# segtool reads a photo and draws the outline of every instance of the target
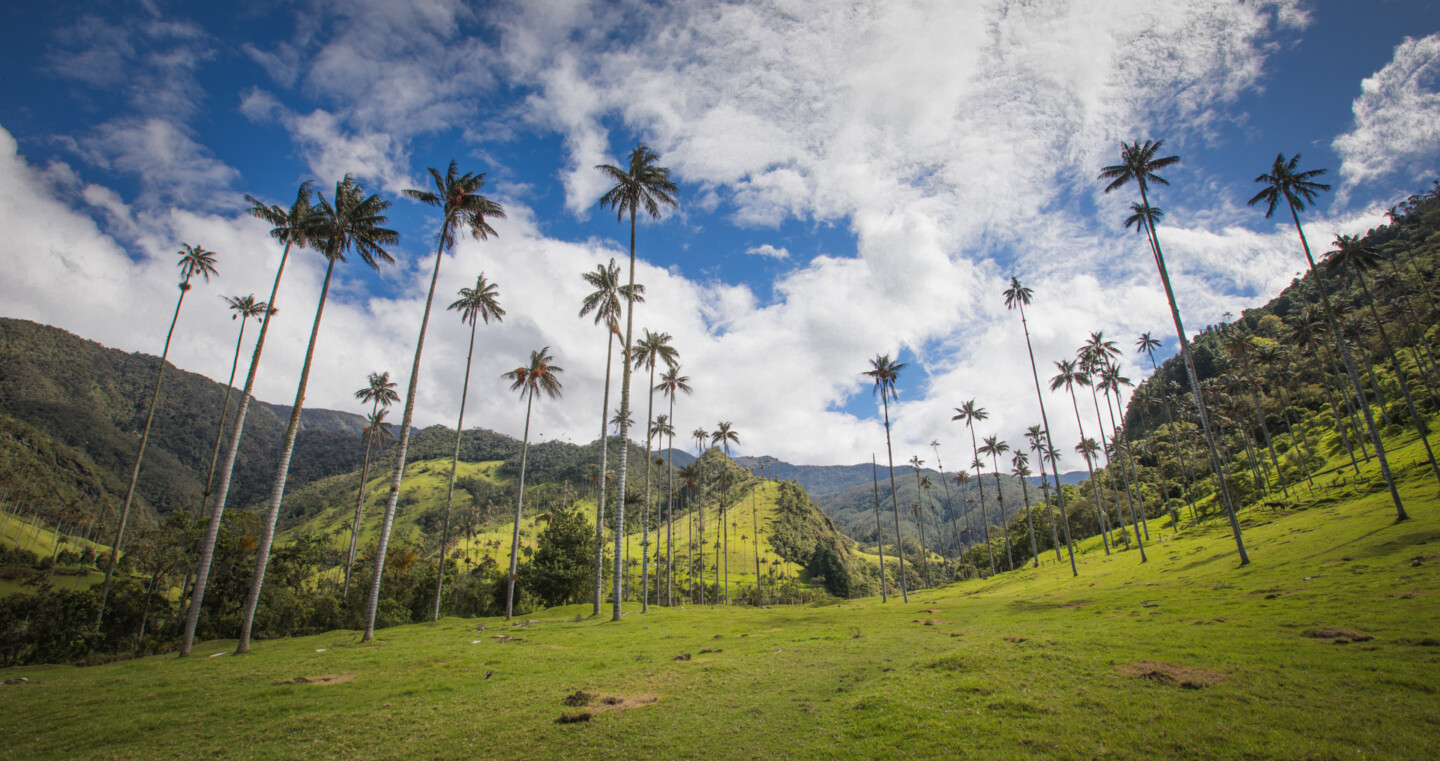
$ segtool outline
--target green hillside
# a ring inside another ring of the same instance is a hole
[[[1397,525],[1385,493],[1364,489],[1352,498],[1318,488],[1316,499],[1283,511],[1249,510],[1242,517],[1254,562],[1238,568],[1223,520],[1156,533],[1148,564],[1131,552],[1105,556],[1094,537],[1082,543],[1078,579],[1050,557],[1040,567],[920,592],[907,604],[876,599],[778,608],[654,607],[644,616],[630,603],[623,623],[588,618],[588,604],[539,611],[510,625],[499,619],[458,619],[386,629],[369,645],[351,630],[263,643],[249,656],[228,656],[234,641],[206,641],[187,659],[161,656],[90,668],[32,667],[1,670],[0,705],[10,727],[9,759],[240,758],[549,758],[647,756],[878,758],[1326,758],[1419,759],[1440,754],[1434,685],[1440,682],[1440,609],[1431,602],[1440,589],[1440,503],[1433,485],[1412,477],[1403,489],[1415,517]]]

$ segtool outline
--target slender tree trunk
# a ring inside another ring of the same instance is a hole
[[[604,574],[603,561],[605,500],[607,491],[608,453],[608,405],[613,355],[614,331],[607,326],[607,353],[604,392],[602,405],[601,444],[601,458],[598,484],[595,544],[595,578],[592,616],[600,616],[603,599],[603,580]]]
[[[364,501],[366,496],[368,477],[368,467],[376,439],[375,431],[367,431],[364,440],[364,452],[362,462],[362,468],[355,511],[351,529],[351,533],[342,588],[342,600],[346,600],[348,606],[348,595],[353,568],[357,553],[358,535],[362,523]],[[379,403],[377,399],[372,405],[372,420]]]
[[[1099,519],[1099,526],[1106,555],[1111,555],[1109,537],[1107,529],[1108,518],[1103,503],[1091,458],[1088,454],[1081,454],[1086,463],[1093,494],[1096,501],[1097,511]],[[1078,406],[1078,400],[1071,385],[1069,389],[1081,437],[1081,443],[1086,442]]]
[[[533,391],[528,393],[526,412],[526,421],[522,446],[522,460],[517,485],[517,501],[512,532],[512,547],[510,555],[507,589],[506,612],[506,621],[513,617],[513,603],[520,545],[520,526],[523,515],[523,503],[524,479],[528,454],[528,433],[530,425],[530,416],[534,396]]]
[[[1022,484],[1022,490],[1031,546],[1034,567],[1039,568],[1039,558],[1038,546],[1036,541],[1028,494],[1028,485],[1023,477],[1018,477]]]
[[[105,574],[93,629],[98,633],[102,622],[112,582],[114,570],[123,541],[145,453],[162,384],[170,344],[184,297],[189,288],[188,277],[180,285],[180,293],[162,353],[147,415],[121,514],[119,526],[106,565]]]
[[[1099,436],[1100,449],[1105,458],[1104,473],[1110,483],[1113,505],[1116,512],[1113,521],[1109,521],[1110,525],[1111,543],[1116,544],[1113,533],[1115,525],[1119,525],[1121,534],[1128,548],[1129,538],[1124,528],[1123,511],[1120,504],[1120,489],[1111,466],[1111,461],[1109,449],[1106,445],[1108,440],[1103,425],[1103,419],[1098,408],[1098,395],[1093,384],[1090,388],[1092,395],[1092,403],[1096,411]],[[1130,495],[1127,489],[1126,495],[1128,500]],[[1110,518],[1107,507],[1107,520]]]
[[[622,586],[624,542],[624,520],[628,463],[628,438],[630,399],[630,389],[634,307],[633,300],[626,298],[626,332],[624,337],[619,439],[621,448],[617,482],[618,486],[616,504],[614,598],[612,610],[612,622],[620,622],[622,614]],[[630,210],[630,250],[629,293],[634,293],[635,271],[635,211],[633,206]]]
[[[1043,400],[1043,394],[1038,377],[1038,371],[1028,330],[1028,323],[1024,311],[1024,304],[1020,303],[1019,308],[1022,321],[1022,329],[1025,336],[1028,355],[1032,370],[1032,377],[1042,418],[1045,437],[1044,447],[1053,447],[1054,443],[1048,423],[1048,417]],[[1072,576],[1078,576],[1078,570],[1074,558],[1073,545],[1071,544],[1068,523],[1057,465],[1054,469],[1056,481],[1056,496],[1061,515],[1061,519],[1065,527],[1067,549],[1072,567]],[[1044,449],[1039,453],[1042,460],[1041,467],[1043,480],[1043,469]]]
[[[1055,513],[1050,497],[1044,462],[1046,458],[1043,449],[1035,447],[1037,455],[1037,463],[1040,470],[1041,480],[1042,498],[1046,506],[1046,511],[1052,531],[1052,540],[1058,564],[1064,561],[1060,548],[1061,546]],[[1056,478],[1057,482],[1056,486],[1057,496],[1059,491],[1058,472]]]
[[[667,500],[666,579],[666,607],[673,607],[673,519],[674,499],[673,476],[674,472],[673,463],[673,432],[669,437],[669,444],[667,452]],[[674,421],[673,413],[674,403],[674,392],[672,391],[670,402],[670,413],[669,420],[673,431]],[[757,570],[758,568],[758,554],[757,556]]]
[[[424,309],[408,386],[397,450],[395,467],[389,488],[386,507],[383,515],[370,593],[367,605],[366,620],[362,642],[367,642],[374,638],[374,622],[378,609],[380,589],[389,541],[398,502],[400,485],[403,478],[407,455],[424,343],[439,271],[444,251],[444,235],[437,245],[436,259]]]
[[[1330,406],[1335,426],[1348,453],[1354,473],[1358,476],[1360,471],[1347,431],[1347,422],[1358,430],[1358,421],[1349,395],[1343,392],[1343,385],[1340,386],[1347,409],[1346,419],[1341,417],[1326,371],[1320,358],[1322,354],[1332,366],[1338,384],[1343,377],[1343,373],[1334,359],[1328,352],[1322,352],[1317,349],[1317,344],[1312,337],[1309,342],[1313,358]],[[1369,461],[1368,450],[1364,450],[1364,440],[1360,439],[1364,460]]]
[[[1154,256],[1173,320],[1201,425],[1210,455],[1212,464],[1242,565],[1249,564],[1237,515],[1224,480],[1223,469],[1214,442],[1192,354],[1164,261],[1156,230],[1147,223],[1146,228],[1152,243]],[[1141,188],[1143,205],[1149,206],[1145,187],[1142,183]]]
[[[897,538],[897,552],[900,563],[900,573],[899,577],[903,602],[908,603],[908,591],[905,576],[904,554],[898,507],[898,500],[893,471],[893,453],[890,437],[890,422],[888,416],[888,400],[882,388],[882,403],[884,407],[884,413],[887,447],[887,454],[892,496],[892,507],[894,515]]]
[[[996,481],[997,495],[997,502],[1002,514],[1002,534],[1004,539],[1007,557],[1007,570],[1014,571],[1013,555],[1008,534],[1008,515],[1005,509],[1003,497],[1003,489],[998,468],[998,455],[992,452],[992,462],[994,466],[994,476]]]
[[[463,429],[463,420],[468,391],[468,381],[473,357],[474,341],[478,320],[471,319],[472,328],[462,389],[461,401],[452,456],[452,465],[447,488],[446,504],[442,524],[442,538],[437,566],[437,577],[432,621],[438,621],[446,560],[445,554],[448,544],[451,509],[458,465],[458,457]]]
[[[315,347],[336,259],[329,259],[320,297],[295,398],[281,451],[280,461],[272,488],[258,548],[254,572],[242,615],[241,633],[235,654],[248,653],[253,621],[265,575],[279,511],[287,481],[290,462],[298,432]]]
[[[642,530],[641,591],[642,613],[647,613],[649,605],[649,568],[650,564],[649,539],[649,519],[648,512],[651,502],[651,488],[652,484],[651,469],[651,426],[653,422],[654,370],[655,365],[651,362],[648,391],[647,420],[645,430],[646,442],[645,490],[642,512]]]
[[[202,496],[202,501],[199,511],[196,516],[197,520],[204,515],[207,508],[214,476],[220,453],[225,424],[228,414],[229,403],[232,393],[248,315],[242,314],[232,366],[222,406],[222,414],[218,424],[205,486]]]
[[[918,467],[914,469],[917,486],[917,496],[915,513],[917,520],[917,526],[920,533],[920,540],[922,551],[922,561],[927,587],[934,588],[933,579],[930,573],[929,553],[925,543],[923,520],[923,509],[922,505],[923,493],[920,484],[920,476]]]
[[[872,453],[872,472],[874,487],[875,513],[877,524],[877,549],[880,559],[880,589],[883,603],[888,601],[888,595],[886,589],[886,579],[883,546],[883,538],[881,524],[880,501],[878,489],[878,465]]]
[[[1314,278],[1333,336],[1336,341],[1342,361],[1350,378],[1352,387],[1366,422],[1368,431],[1375,449],[1381,472],[1390,493],[1397,515],[1397,522],[1409,519],[1390,470],[1385,450],[1366,398],[1338,320],[1329,300],[1327,291],[1316,267],[1293,204],[1290,208],[1311,273]]]
[[[267,306],[267,315],[261,325],[227,449],[219,483],[216,488],[216,496],[197,564],[195,582],[192,588],[180,655],[188,655],[192,648],[208,578],[241,438],[247,417],[248,408],[266,337],[273,319],[275,300],[292,244],[287,242],[278,266]]]
[[[975,432],[973,426],[973,421],[967,419],[967,426],[970,430],[972,438],[972,452],[974,459],[973,464],[976,472],[975,481],[978,487],[980,496],[979,503],[981,507],[987,557],[992,577],[996,572],[990,534],[990,524],[985,504],[985,494],[983,486],[983,474],[978,456],[978,446]]]
[[[1132,522],[1132,527],[1135,533],[1142,563],[1148,562],[1148,558],[1145,551],[1144,541],[1148,536],[1148,531],[1144,532],[1146,537],[1142,538],[1142,526],[1140,518],[1143,514],[1143,501],[1140,501],[1140,506],[1138,514],[1135,505],[1139,495],[1135,499],[1131,499],[1131,490],[1132,486],[1138,494],[1139,485],[1133,470],[1133,459],[1128,457],[1128,447],[1119,428],[1110,405],[1110,391],[1106,389],[1107,411],[1112,421],[1112,430],[1121,459],[1120,469],[1122,478],[1125,482],[1127,496]],[[1127,461],[1131,469],[1127,477],[1126,471]]]
[[[1363,273],[1356,272],[1380,334],[1383,344],[1388,354],[1414,427],[1423,445],[1436,480],[1440,483],[1440,466],[1437,462],[1429,442],[1426,421],[1415,406],[1403,369],[1374,304],[1374,299],[1370,292]]]

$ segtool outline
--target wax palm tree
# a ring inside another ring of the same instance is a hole
[[[267,566],[276,523],[288,476],[290,461],[299,427],[315,347],[331,280],[336,262],[346,262],[346,254],[353,251],[371,268],[378,271],[380,264],[395,261],[383,246],[398,242],[399,234],[382,226],[388,219],[382,214],[391,204],[377,195],[366,196],[362,185],[347,175],[335,188],[333,203],[321,197],[317,205],[314,237],[323,241],[322,252],[327,259],[327,266],[297,390],[281,451],[281,455],[268,503],[257,553],[257,560],[244,610],[237,653],[248,652],[252,624]]]
[[[1096,415],[1100,441],[1106,441],[1107,437],[1098,403],[1098,390],[1101,385],[1099,381],[1103,369],[1108,363],[1111,357],[1120,354],[1115,341],[1105,341],[1102,331],[1090,333],[1090,338],[1076,352],[1079,368],[1092,380],[1089,386]],[[1120,505],[1119,485],[1111,463],[1109,450],[1105,448],[1103,452],[1105,459],[1105,472],[1110,482],[1114,508],[1116,512],[1115,519],[1111,526],[1119,525],[1121,534],[1128,546],[1128,536],[1124,528],[1123,512]],[[1130,500],[1130,493],[1127,487],[1126,496]],[[1129,501],[1133,513],[1133,501]]]
[[[425,339],[440,267],[445,251],[453,248],[459,232],[468,228],[474,240],[485,240],[497,234],[488,219],[506,217],[502,206],[481,194],[486,184],[485,173],[458,173],[457,162],[452,160],[443,176],[436,168],[428,168],[435,190],[407,189],[402,194],[413,200],[442,210],[440,229],[437,234],[437,250],[415,350],[401,423],[395,468],[393,472],[386,506],[382,520],[362,642],[372,639],[388,545],[402,483]]]
[[[922,506],[922,496],[928,488],[928,475],[922,480],[920,469],[924,463],[918,456],[913,456],[909,462],[913,469],[916,477],[917,491],[916,499],[913,505],[912,513],[916,519],[917,525],[920,535],[920,543],[922,551],[921,558],[927,587],[934,587],[933,580],[930,573],[930,566],[924,533],[924,524]]]
[[[874,454],[872,452],[872,476],[874,492],[875,515],[877,524],[876,538],[880,569],[880,589],[882,597],[882,603],[888,602],[887,584],[884,564],[883,535],[881,520],[881,511],[878,487],[878,465]]]
[[[705,531],[703,497],[702,492],[701,499],[697,501],[695,509],[697,516],[699,546],[701,550],[700,575],[700,604],[704,604],[705,597],[704,566],[704,537]],[[699,485],[704,483],[703,455],[709,440],[709,432],[702,427],[698,427],[693,430],[691,435],[697,446],[697,456],[696,463],[698,467]]]
[[[1329,185],[1315,181],[1327,171],[1323,169],[1298,171],[1298,163],[1301,157],[1298,152],[1287,161],[1282,153],[1277,155],[1270,172],[1259,175],[1255,180],[1263,188],[1247,202],[1253,206],[1264,203],[1266,207],[1266,218],[1270,218],[1283,200],[1289,209],[1304,251],[1313,281],[1319,293],[1332,338],[1335,342],[1366,423],[1371,442],[1375,448],[1382,475],[1388,487],[1397,515],[1397,522],[1408,518],[1389,467],[1385,449],[1368,403],[1364,389],[1347,344],[1343,337],[1338,316],[1330,301],[1298,217],[1298,212],[1313,203],[1317,194],[1330,189]]]
[[[1051,434],[1036,363],[1028,330],[1028,324],[1025,314],[1025,307],[1031,304],[1034,292],[1021,284],[1017,277],[1012,276],[1010,286],[1003,292],[1007,309],[1017,309],[1020,315],[1032,372],[1032,378],[1041,414],[1044,436],[1048,440]],[[1059,488],[1057,479],[1056,496],[1062,516],[1065,511],[1063,494]],[[1078,577],[1078,569],[1074,563],[1073,550],[1067,537],[1067,549],[1070,555],[1073,575]],[[1043,476],[1043,463],[1041,463],[1042,474]]]
[[[442,535],[437,567],[436,589],[432,621],[438,621],[445,566],[445,555],[449,539],[450,518],[463,425],[463,421],[476,329],[482,319],[488,326],[491,319],[501,323],[506,312],[499,304],[499,294],[496,284],[488,282],[484,273],[479,273],[474,288],[461,288],[457,294],[461,297],[450,304],[446,309],[460,312],[462,324],[468,323],[471,327],[466,367],[462,383],[462,390],[452,457],[452,464],[447,487],[446,505],[442,520]]]
[[[266,302],[255,300],[253,294],[239,297],[222,297],[227,303],[232,311],[232,320],[239,319],[240,323],[230,376],[227,382],[225,395],[222,405],[222,414],[218,425],[209,468],[197,520],[205,514],[218,461],[231,397],[246,325],[249,318],[265,319],[267,311],[272,314],[277,310],[269,309]]]
[[[637,303],[644,303],[644,286],[640,284],[625,286],[620,285],[620,268],[612,257],[607,265],[597,265],[595,271],[582,274],[582,279],[595,289],[585,297],[578,315],[582,318],[593,312],[595,325],[604,325],[607,335],[607,353],[602,411],[600,472],[608,474],[608,430],[606,416],[608,412],[614,339],[619,335],[619,318],[622,313],[621,298]],[[593,616],[600,615],[603,592],[603,532],[605,508],[606,486],[603,480],[598,483],[595,546],[595,584],[593,598]]]
[[[1184,455],[1169,396],[1162,391],[1160,395],[1166,415],[1166,422],[1170,432],[1177,458],[1180,462],[1184,481],[1184,492],[1193,517],[1194,517],[1194,505],[1191,478],[1188,462]],[[1164,387],[1163,379],[1159,379],[1158,366],[1154,356],[1154,351],[1163,345],[1147,331],[1140,336],[1136,343],[1136,351],[1147,355],[1152,366],[1152,377]]]
[[[361,524],[368,480],[368,469],[372,451],[376,449],[377,439],[389,431],[383,424],[384,418],[382,413],[399,398],[395,388],[397,384],[391,380],[388,372],[371,372],[366,386],[354,392],[355,398],[372,406],[363,438],[364,452],[355,512],[353,520],[342,588],[342,599],[348,600],[348,591],[358,545],[358,534]]]
[[[1283,474],[1264,415],[1259,396],[1258,379],[1253,366],[1254,353],[1256,348],[1252,337],[1237,327],[1232,327],[1222,331],[1221,342],[1228,356],[1238,365],[1241,389],[1248,392],[1246,396],[1251,402],[1254,415],[1260,427],[1284,494],[1289,499],[1288,483]]]
[[[182,277],[178,287],[180,292],[161,356],[152,395],[120,517],[115,539],[105,565],[105,576],[95,620],[95,631],[99,632],[112,582],[115,564],[124,539],[137,484],[157,406],[168,356],[168,351],[185,295],[191,287],[190,281],[197,274],[208,283],[210,276],[216,273],[214,263],[215,253],[200,247],[182,243],[177,264]]]
[[[888,407],[888,399],[899,397],[895,387],[900,372],[906,364],[891,360],[887,353],[870,359],[871,369],[862,373],[874,380],[873,393],[880,396],[883,406],[890,480],[897,541],[896,548],[900,563],[899,577],[903,601],[908,603],[908,591],[905,579],[904,553],[894,475],[893,455]]]
[[[946,507],[949,514],[952,538],[955,543],[957,553],[959,553],[961,545],[954,516],[953,502],[949,486],[943,470],[943,465],[938,452],[939,440],[932,440],[931,445],[937,459],[937,471],[946,495]]]
[[[1060,540],[1054,508],[1050,500],[1046,468],[1047,440],[1040,424],[1027,428],[1026,433],[1027,442],[1030,448],[1035,451],[1041,479],[1042,500],[1046,506],[1046,512],[1052,531],[1052,540],[1057,558],[1057,563],[1063,562],[1063,557],[1060,551]],[[1066,523],[1066,529],[1067,547],[1069,543],[1068,519],[1062,518]],[[1056,471],[1056,492],[1060,491],[1059,475]],[[1072,554],[1072,575],[1075,572]]]
[[[728,464],[722,464],[720,495],[721,523],[724,547],[724,586],[725,604],[730,605],[730,598],[728,584],[728,532],[726,495],[729,468]],[[712,446],[721,446],[727,458],[730,454],[730,443],[739,443],[738,433],[732,430],[732,423],[728,421],[721,421],[710,435],[710,442]]]
[[[978,448],[978,454],[987,454],[992,457],[992,461],[997,492],[997,502],[1002,514],[1002,533],[1004,537],[1007,556],[1007,570],[1014,571],[1012,547],[1008,535],[1008,515],[1005,509],[1003,497],[1003,491],[998,464],[998,457],[1011,450],[1008,443],[999,440],[997,435],[993,435],[984,439],[984,444]]]
[[[538,351],[531,351],[529,365],[519,367],[502,375],[504,379],[512,381],[511,391],[519,390],[526,405],[526,419],[522,441],[522,456],[517,483],[517,500],[512,530],[512,544],[507,582],[506,620],[513,616],[513,602],[520,543],[519,533],[523,512],[524,482],[528,451],[528,437],[533,402],[538,394],[543,393],[553,399],[562,396],[562,385],[557,377],[564,369],[554,364],[548,346]]]
[[[1036,540],[1028,493],[1028,479],[1032,474],[1028,467],[1028,455],[1022,450],[1016,450],[1012,458],[1012,468],[1011,475],[1021,482],[1022,487],[1023,505],[1026,516],[1034,567],[1038,567],[1038,545]]]
[[[608,165],[599,165],[595,168],[616,184],[599,199],[601,207],[615,210],[619,222],[628,215],[630,226],[630,254],[629,285],[635,286],[635,236],[637,215],[641,210],[658,220],[664,206],[676,207],[678,187],[669,178],[669,169],[657,166],[658,155],[641,143],[630,152],[628,166],[624,168]],[[623,347],[624,365],[621,388],[621,418],[628,421],[630,405],[631,350],[633,346],[634,303],[630,302],[626,310],[626,327]],[[621,621],[621,585],[624,526],[624,505],[617,506],[616,523],[615,591],[611,621]],[[621,494],[626,494],[628,467],[628,423],[622,423],[619,437],[622,445],[618,470],[618,489]]]
[[[1200,388],[1200,383],[1179,310],[1168,275],[1158,237],[1156,223],[1158,216],[1150,206],[1147,189],[1151,182],[1161,185],[1170,184],[1155,172],[1180,162],[1178,156],[1156,157],[1164,141],[1137,141],[1132,144],[1122,143],[1122,163],[1103,168],[1098,178],[1111,181],[1105,187],[1106,194],[1120,188],[1132,181],[1138,186],[1141,194],[1141,205],[1145,213],[1155,215],[1146,217],[1145,225],[1154,258],[1167,298],[1203,431],[1210,454],[1211,462],[1224,503],[1242,566],[1248,563],[1240,527],[1229,492],[1224,483],[1223,469],[1214,441]]]
[[[1355,236],[1337,235],[1334,244],[1336,248],[1326,254],[1325,262],[1327,273],[1333,275],[1346,272],[1354,275],[1359,282],[1391,363],[1394,374],[1402,392],[1413,425],[1424,446],[1436,479],[1440,482],[1440,464],[1437,464],[1428,439],[1428,430],[1425,420],[1416,407],[1402,366],[1385,329],[1384,324],[1375,306],[1374,298],[1370,292],[1365,273],[1379,268],[1382,261],[1381,255]]]
[[[698,459],[693,462],[678,469],[677,474],[687,495],[686,503],[689,508],[701,482],[702,467]],[[694,603],[695,581],[694,551],[697,535],[692,521],[688,526],[687,556],[686,561],[686,579],[689,599]],[[687,511],[693,516],[696,512],[693,508]]]
[[[975,480],[980,492],[980,505],[982,512],[982,522],[984,526],[986,550],[992,577],[996,571],[990,539],[990,524],[986,510],[981,462],[979,456],[980,452],[974,426],[976,422],[988,419],[988,412],[976,404],[976,400],[970,399],[954,410],[957,414],[952,417],[952,421],[963,421],[970,431],[972,442],[972,466],[976,472]]]
[[[673,553],[673,508],[674,494],[673,479],[674,475],[673,456],[674,449],[673,440],[675,431],[672,423],[666,432],[669,442],[667,454],[667,536],[666,541],[668,550],[666,559],[667,571],[667,606],[673,606],[673,561],[671,557]],[[666,421],[673,421],[675,400],[678,393],[690,394],[693,390],[689,383],[689,377],[680,375],[678,365],[669,367],[657,387],[669,401],[669,413]]]
[[[196,566],[196,580],[191,592],[180,656],[188,655],[191,649],[225,506],[240,442],[265,341],[272,319],[264,319],[261,324],[231,433],[215,494],[216,498],[200,548],[200,556]],[[299,186],[296,199],[288,209],[275,205],[267,205],[248,195],[244,196],[250,205],[248,214],[272,225],[270,236],[284,245],[268,302],[272,310],[290,250],[294,246],[305,247],[317,238],[319,217],[312,201],[314,191],[308,180]]]
[[[642,569],[649,568],[649,523],[648,512],[651,502],[651,436],[649,432],[654,415],[655,372],[657,364],[663,362],[669,370],[677,366],[678,352],[670,343],[671,337],[668,333],[656,332],[645,329],[640,340],[634,347],[632,358],[635,369],[647,369],[650,375],[647,396],[645,489],[642,507]],[[642,613],[648,612],[648,574],[642,574]]]
[[[1119,410],[1122,420],[1125,413],[1121,401],[1121,387],[1133,385],[1130,380],[1121,374],[1118,366],[1107,361],[1100,369],[1101,381],[1098,385],[1104,392],[1107,399],[1106,411],[1112,423],[1112,438],[1115,443],[1115,450],[1121,461],[1121,478],[1126,482],[1127,500],[1130,509],[1132,526],[1136,534],[1142,561],[1148,561],[1143,544],[1149,539],[1148,523],[1145,519],[1143,496],[1140,491],[1140,484],[1128,438],[1117,421],[1115,411]]]
[[[1051,380],[1050,388],[1053,392],[1063,387],[1070,393],[1079,431],[1082,441],[1093,441],[1086,438],[1080,414],[1078,410],[1078,398],[1074,390],[1076,386],[1089,386],[1091,382],[1089,377],[1078,365],[1076,361],[1062,360],[1053,362],[1058,372]],[[1109,539],[1107,525],[1108,519],[1091,460],[1087,456],[1085,460],[1100,519],[1101,534],[1106,553],[1110,554]]]

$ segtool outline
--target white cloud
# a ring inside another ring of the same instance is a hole
[[[136,176],[142,189],[137,202],[147,206],[178,204],[190,208],[207,208],[231,206],[235,202],[230,193],[223,193],[240,176],[236,170],[214,157],[210,150],[196,141],[185,127],[167,119],[155,117],[142,120],[118,119],[102,124],[77,144],[81,153],[92,165]]]
[[[1353,102],[1354,130],[1334,139],[1333,147],[1342,160],[1340,172],[1343,181],[1339,193],[1342,200],[1356,186],[1397,172],[1408,171],[1409,179],[1428,179],[1440,154],[1440,34],[1433,34],[1420,39],[1408,38],[1396,48],[1391,62],[1361,83],[1361,95]]]
[[[745,252],[746,254],[781,260],[788,259],[790,255],[788,250],[783,247],[777,247],[771,244],[764,244],[748,248]]]

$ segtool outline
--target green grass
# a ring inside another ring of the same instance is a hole
[[[1440,499],[1423,471],[1409,471],[1403,490],[1412,519],[1397,525],[1387,493],[1368,484],[1321,489],[1286,512],[1248,511],[1242,515],[1253,564],[1239,568],[1226,522],[1217,519],[1176,533],[1151,520],[1150,562],[1141,566],[1134,550],[1106,556],[1087,540],[1077,579],[1049,553],[1042,567],[912,594],[910,605],[869,599],[809,607],[628,609],[622,623],[587,618],[587,605],[541,611],[522,629],[496,619],[451,620],[381,630],[375,643],[360,645],[355,631],[258,643],[250,656],[206,656],[233,650],[234,642],[203,642],[189,659],[162,656],[92,668],[32,667],[0,671],[0,679],[29,678],[29,684],[0,686],[0,714],[6,717],[5,757],[18,759],[295,758],[587,758],[630,757],[779,758],[977,757],[982,758],[1416,759],[1440,756]],[[1124,674],[1125,666],[1156,661],[1199,671],[1209,686],[1190,689]],[[566,708],[561,700],[574,691],[655,701],[625,709]],[[1309,635],[1329,627],[1374,637],[1346,644]],[[354,676],[336,684],[280,684],[287,680],[326,675]],[[591,721],[562,725],[559,716],[589,710]]]

